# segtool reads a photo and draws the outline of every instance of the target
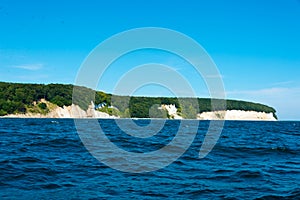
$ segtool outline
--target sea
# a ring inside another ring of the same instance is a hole
[[[174,199],[300,199],[300,121],[278,121],[274,122],[252,121],[226,121],[219,138],[213,149],[203,158],[199,158],[199,152],[211,121],[199,121],[195,136],[189,147],[173,162],[159,169],[151,171],[134,173],[112,167],[95,156],[86,146],[78,132],[78,127],[73,119],[22,119],[0,118],[0,199],[163,199],[167,198]],[[163,126],[158,133],[148,138],[139,138],[128,134],[123,129],[127,127],[131,131],[132,119],[102,119],[96,121],[102,129],[106,136],[115,146],[128,152],[141,153],[153,152],[169,144],[175,138],[182,120],[169,120],[163,121]],[[136,125],[142,127],[143,133],[151,131],[147,126],[151,123],[149,119],[133,120]],[[81,131],[90,130],[89,121],[85,119],[84,123],[86,127],[81,127]],[[122,159],[127,159],[116,155],[113,162],[122,164]],[[188,133],[191,127],[185,125],[184,130]],[[122,129],[118,126],[120,121],[122,125]],[[105,147],[99,145],[96,149]],[[126,169],[132,167],[128,165]]]

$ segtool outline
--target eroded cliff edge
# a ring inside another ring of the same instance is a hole
[[[66,106],[60,107],[56,106],[46,114],[36,113],[30,113],[30,112],[23,114],[11,114],[3,117],[20,118],[100,118],[98,119],[105,118],[120,118],[120,116],[111,115],[107,113],[98,111],[94,109],[95,107],[92,101],[91,103],[86,111],[82,109],[77,105],[72,104],[71,106]],[[258,121],[277,121],[277,120],[272,113],[259,112],[255,111],[232,110],[220,111],[204,112],[197,114],[197,120],[237,120]],[[158,108],[165,110],[168,114],[168,118],[173,119],[184,119],[178,111],[175,105],[162,105]],[[50,103],[44,100],[41,101],[46,104],[51,107]]]

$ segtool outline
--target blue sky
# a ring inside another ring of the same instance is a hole
[[[228,98],[247,100],[268,104],[276,108],[280,119],[289,120],[300,119],[300,59],[300,1],[296,0],[242,1],[237,0],[219,1],[215,0],[207,1],[180,1],[176,0],[168,1],[155,0],[151,1],[73,1],[26,1],[0,0],[0,80],[12,82],[47,83],[74,83],[78,71],[82,63],[87,56],[99,43],[113,35],[129,29],[143,27],[162,27],[172,29],[183,33],[191,37],[203,46],[215,62],[222,76]],[[193,77],[189,66],[181,62],[170,62],[172,57],[159,52],[144,52],[115,63],[120,65],[118,70],[111,69],[112,78],[107,77],[107,81],[99,85],[99,89],[108,92],[112,92],[112,86],[117,74],[130,69],[136,60],[147,62],[156,56],[155,61],[170,65],[186,74],[191,82],[200,81],[199,85],[193,86],[199,89],[198,96],[206,96],[204,84],[198,77]],[[155,95],[153,88],[147,86],[136,93],[140,95]],[[162,91],[158,94],[168,94]]]

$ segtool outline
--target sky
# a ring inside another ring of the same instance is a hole
[[[0,81],[11,82],[40,83],[74,83],[82,64],[92,50],[103,41],[116,34],[130,29],[146,27],[162,27],[180,32],[195,40],[204,48],[216,65],[223,80],[227,98],[244,100],[267,104],[275,108],[280,120],[300,120],[300,0],[294,0],[247,0],[243,1],[235,0],[209,0],[205,1],[197,0],[156,0],[148,1],[128,0],[94,1],[90,0],[82,1],[32,1],[0,0]],[[166,52],[151,49],[131,53],[117,60],[111,65],[98,85],[97,89],[107,92],[114,92],[114,87],[119,79],[136,66],[145,63],[154,62],[169,66],[182,75],[189,81],[199,97],[205,97],[209,95],[204,81],[195,74],[192,66],[177,57]],[[160,88],[156,85],[150,85],[139,88],[134,95],[169,96],[173,94],[166,88]]]

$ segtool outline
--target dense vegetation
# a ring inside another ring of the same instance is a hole
[[[98,91],[96,92],[88,88],[75,86],[77,89],[77,93],[73,99],[73,103],[77,104],[85,110],[92,99],[96,105],[103,104],[104,106],[98,109],[111,114],[118,115],[122,117],[135,117],[139,118],[158,117],[166,117],[167,115],[165,111],[157,109],[161,104],[175,104],[180,114],[185,118],[195,118],[197,113],[214,110],[218,110],[218,108],[211,108],[211,99],[197,98],[199,99],[187,98],[157,97],[139,97],[117,96]],[[68,106],[72,104],[73,90],[74,86],[72,85],[54,84],[43,85],[45,84],[25,84],[0,82],[0,117],[7,114],[24,113],[29,112],[33,110],[34,104],[38,104],[38,109],[47,112],[47,105],[43,103],[38,103],[42,98],[61,107],[65,105]],[[227,110],[259,111],[269,113],[276,113],[274,108],[261,104],[242,101],[230,100],[226,100]],[[225,108],[224,101],[220,101],[220,110]]]

